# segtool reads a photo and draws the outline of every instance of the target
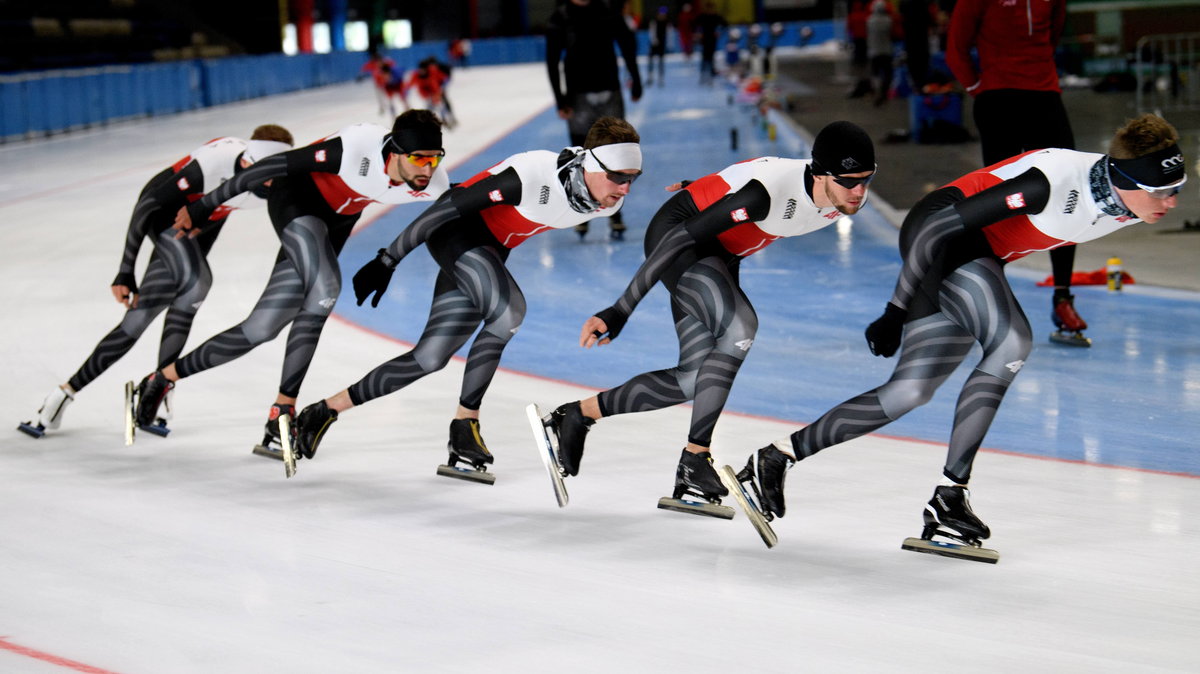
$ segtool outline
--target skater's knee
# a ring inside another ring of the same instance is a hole
[[[1032,349],[1032,340],[1030,335],[1026,334],[1013,333],[995,347],[986,352],[977,369],[983,372],[1004,380],[1011,381],[1022,368]]]
[[[509,341],[517,332],[523,323],[525,315],[525,308],[523,304],[513,304],[497,316],[485,322],[483,330],[495,336],[505,342]]]
[[[758,320],[754,314],[737,316],[719,337],[716,342],[716,346],[719,351],[741,359],[746,357],[754,341],[758,326]]]
[[[877,389],[877,395],[883,412],[890,420],[895,420],[912,410],[927,403],[932,397],[936,389],[932,386],[926,386],[914,380],[900,380],[889,382]]]

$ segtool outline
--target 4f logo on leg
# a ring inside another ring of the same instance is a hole
[[[1009,369],[1012,373],[1016,374],[1023,367],[1025,360],[1017,360],[1005,364],[1005,368]]]

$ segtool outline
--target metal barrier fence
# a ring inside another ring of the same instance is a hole
[[[1136,104],[1139,114],[1149,112],[1160,114],[1167,111],[1200,110],[1200,37],[1200,33],[1182,33],[1178,34],[1147,35],[1139,39],[1136,46],[1135,72],[1137,80]]]

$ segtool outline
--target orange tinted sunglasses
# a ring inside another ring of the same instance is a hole
[[[445,154],[431,155],[425,155],[405,154],[405,156],[410,163],[416,166],[428,166],[436,168]]]

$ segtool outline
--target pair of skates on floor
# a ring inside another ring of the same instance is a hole
[[[768,548],[779,541],[769,522],[785,514],[784,477],[794,461],[772,444],[754,452],[740,472],[727,465],[716,470],[709,453],[695,454],[684,451],[677,469],[673,497],[660,499],[659,508],[732,520],[734,509],[720,505],[720,499],[731,493]],[[981,547],[980,540],[990,537],[990,529],[971,511],[966,488],[961,486],[938,486],[923,513],[924,527],[921,537],[904,539],[902,549],[990,563],[998,562],[999,553]],[[577,475],[587,432],[594,422],[582,414],[578,403],[568,403],[543,416],[535,403],[527,406],[527,415],[543,462],[548,472],[559,507],[565,507],[569,500],[565,484],[565,477]]]
[[[324,400],[304,408],[297,416],[293,405],[276,404],[272,407],[262,443],[253,448],[254,454],[283,461],[287,479],[296,474],[296,462],[301,459],[313,459],[325,434],[338,417],[337,412],[329,408]],[[486,469],[494,461],[482,438],[478,419],[456,419],[451,422],[447,447],[449,455],[448,463],[438,466],[437,474],[449,477],[493,485],[496,477]]]

